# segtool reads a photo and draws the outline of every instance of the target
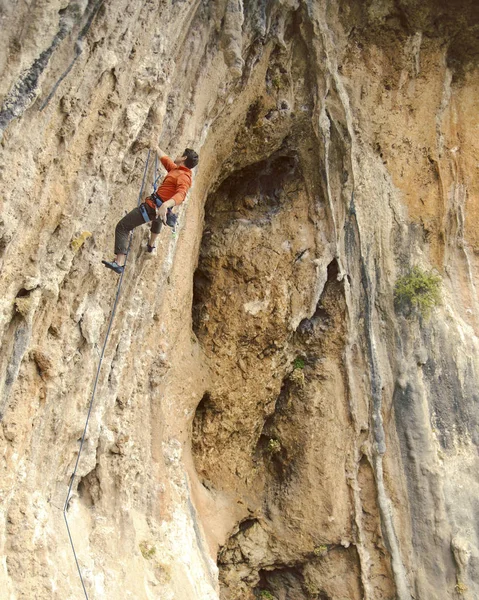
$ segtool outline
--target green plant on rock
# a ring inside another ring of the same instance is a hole
[[[289,379],[292,383],[301,388],[305,387],[305,378],[304,371],[301,369],[294,369],[290,375],[289,374]]]
[[[319,589],[316,583],[312,582],[307,582],[304,586],[310,598],[317,598],[319,593]]]
[[[297,357],[293,362],[293,370],[289,376],[289,380],[294,384],[300,388],[303,388],[305,385],[305,376],[303,370],[305,366],[305,360],[301,357]]]
[[[458,581],[457,585],[456,583],[455,589],[457,593],[462,595],[463,594],[468,590],[467,586],[463,583],[459,581]]]
[[[161,563],[159,561],[155,560],[153,564],[154,572],[156,577],[160,583],[165,584],[169,583],[171,581],[172,577],[171,569],[170,565]]]
[[[328,551],[328,546],[324,545],[320,545],[314,548],[314,552],[315,556],[320,557],[324,556]]]
[[[280,452],[282,448],[281,443],[278,439],[272,438],[271,438],[268,443],[267,448],[268,452],[273,455],[274,454],[276,454]]]
[[[273,85],[276,89],[280,89],[282,86],[282,79],[280,75],[276,74],[272,79],[272,83]]]
[[[154,556],[156,552],[156,548],[147,542],[145,541],[144,541],[139,544],[139,547],[143,557],[146,559],[150,559]]]
[[[274,596],[267,590],[261,590],[259,596],[260,599],[265,600],[276,600],[275,596]]]
[[[304,369],[305,365],[305,361],[303,358],[299,357],[297,357],[293,362],[293,367],[295,370],[298,369]]]
[[[397,307],[416,310],[424,317],[428,317],[434,307],[438,305],[440,301],[440,289],[442,278],[431,271],[424,271],[416,266],[411,269],[407,274],[399,278],[396,282],[394,290],[394,299]]]
[[[77,253],[80,248],[82,247],[86,240],[92,236],[92,233],[88,231],[83,231],[80,235],[71,240],[71,246],[75,254],[76,253]]]

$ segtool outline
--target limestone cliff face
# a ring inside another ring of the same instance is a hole
[[[162,231],[156,259],[145,257],[146,226],[135,231],[119,304],[106,350],[89,428],[67,514],[89,598],[175,599],[378,600],[477,598],[479,594],[478,357],[479,307],[476,285],[479,262],[478,7],[473,0],[442,1],[180,0],[56,0],[1,4],[0,66],[1,196],[0,236],[1,590],[8,599],[83,598],[61,511],[79,446],[118,279],[100,264],[111,253],[115,223],[137,202],[151,138],[172,155],[191,145],[201,153],[191,192],[180,210],[180,232]],[[441,303],[428,318],[405,313],[394,302],[394,284],[413,265],[442,275]],[[144,195],[151,191],[155,163],[149,160]]]

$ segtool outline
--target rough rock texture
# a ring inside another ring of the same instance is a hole
[[[89,598],[186,600],[274,598],[278,600],[437,600],[479,597],[478,331],[479,201],[477,116],[479,109],[479,9],[476,1],[302,0],[144,0],[45,0],[28,3],[0,2],[0,178],[2,186],[0,225],[0,382],[1,445],[0,586],[8,599],[75,599],[83,595],[61,512],[77,454],[116,288],[116,275],[102,270],[101,257],[110,256],[115,223],[138,199],[151,138],[173,155],[190,145],[201,153],[193,188],[180,211],[180,233],[163,230],[156,259],[145,257],[146,226],[135,232],[117,312],[105,352],[89,429],[67,513]],[[414,264],[442,275],[441,304],[428,318],[405,313],[394,301],[394,282]],[[151,190],[155,161],[149,157],[144,195]]]

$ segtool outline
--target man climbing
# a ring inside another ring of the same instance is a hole
[[[192,170],[198,163],[198,154],[190,148],[186,148],[182,155],[173,160],[166,155],[160,148],[156,147],[155,149],[162,164],[168,172],[162,183],[151,196],[148,196],[142,204],[123,217],[117,224],[115,232],[115,259],[111,262],[103,260],[102,263],[108,268],[119,274],[123,273],[126,257],[129,234],[133,229],[147,222],[152,221],[150,238],[146,248],[147,252],[153,253],[155,246],[155,242],[161,230],[162,222],[166,225],[169,219],[173,216],[170,209],[180,204],[185,199],[187,191],[191,185]]]

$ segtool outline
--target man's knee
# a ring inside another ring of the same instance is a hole
[[[117,224],[115,229],[116,233],[128,233],[132,228],[128,225],[130,225],[129,221],[130,220],[125,217],[123,217]]]
[[[162,225],[160,221],[156,221],[156,220],[152,222],[151,231],[154,234],[159,234],[161,230]]]

